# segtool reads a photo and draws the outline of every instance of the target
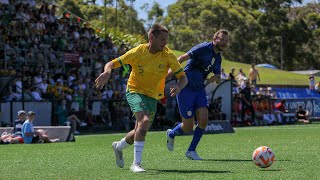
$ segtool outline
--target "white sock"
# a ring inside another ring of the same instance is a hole
[[[140,165],[142,160],[142,154],[144,146],[144,143],[146,142],[142,141],[134,141],[134,159],[133,164],[135,164]]]
[[[117,144],[116,149],[120,151],[121,151],[131,145],[127,143],[125,139],[126,138],[122,138]]]

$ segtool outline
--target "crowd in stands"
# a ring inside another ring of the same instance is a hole
[[[86,125],[91,126],[95,124],[103,124],[115,130],[130,129],[133,124],[132,114],[128,105],[125,100],[126,83],[129,74],[124,72],[123,69],[114,70],[107,86],[100,90],[94,88],[94,79],[102,72],[104,64],[126,52],[126,45],[122,44],[117,48],[109,37],[103,39],[97,36],[94,29],[87,23],[78,18],[71,18],[70,14],[64,13],[62,17],[58,18],[56,14],[57,6],[46,2],[38,3],[33,0],[24,1],[14,0],[9,1],[1,1],[0,13],[2,17],[0,21],[0,30],[1,34],[0,41],[0,50],[1,66],[6,68],[1,70],[0,74],[16,75],[17,77],[1,100],[4,101],[20,101],[24,95],[24,101],[44,101],[48,100],[53,102],[53,125],[62,125],[69,121],[78,125]]]

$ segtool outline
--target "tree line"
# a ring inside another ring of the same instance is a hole
[[[132,7],[136,0],[103,0],[104,6],[98,5],[96,1],[88,0],[63,0],[57,2],[61,9],[71,11],[92,24],[101,29],[112,29],[124,33],[146,35],[146,30],[154,23],[161,23],[167,26],[170,31],[170,47],[176,50],[185,51],[189,50],[192,46],[203,41],[211,41],[214,33],[221,28],[228,29],[231,33],[231,38],[229,50],[223,56],[229,60],[247,63],[267,63],[272,64],[280,68],[283,61],[282,66],[284,70],[297,70],[320,69],[320,7],[319,3],[310,3],[304,6],[301,5],[302,0],[219,0],[179,0],[175,3],[171,5],[165,10],[160,7],[159,3],[147,4],[141,5],[141,9],[147,12],[148,16],[146,20],[139,19],[137,11]]]

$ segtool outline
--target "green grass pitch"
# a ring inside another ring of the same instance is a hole
[[[176,137],[175,148],[174,152],[169,152],[166,147],[165,142],[165,132],[149,132],[147,138],[143,156],[143,166],[147,172],[142,174],[135,174],[129,171],[129,167],[133,160],[133,147],[124,150],[125,167],[122,169],[116,167],[113,152],[111,147],[111,143],[122,138],[124,134],[83,135],[76,137],[77,142],[73,143],[40,144],[28,145],[4,145],[0,146],[0,157],[1,161],[0,175],[0,179],[65,179],[69,180],[76,179],[169,179],[265,179],[315,179],[319,178],[320,153],[319,152],[320,124],[313,124],[309,125],[296,125],[261,127],[235,128],[236,133],[228,134],[204,135],[197,149],[199,155],[206,159],[202,161],[192,161],[185,158],[184,154],[187,149],[192,137],[188,136]],[[259,168],[254,165],[251,159],[252,154],[255,149],[261,145],[269,146],[275,153],[276,161],[270,168],[264,169]]]

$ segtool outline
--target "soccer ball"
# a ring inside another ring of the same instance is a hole
[[[273,152],[269,147],[265,146],[262,146],[258,148],[253,152],[252,159],[255,165],[256,165],[261,168],[265,168],[269,167],[273,164],[275,157]]]

